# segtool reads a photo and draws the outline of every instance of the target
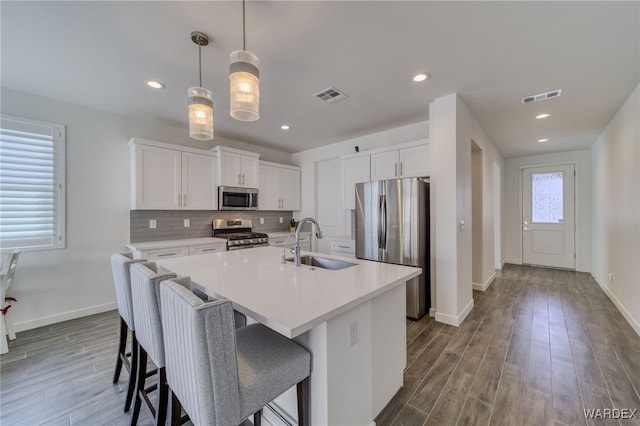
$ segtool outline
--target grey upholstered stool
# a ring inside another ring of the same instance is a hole
[[[129,380],[125,404],[124,411],[128,411],[131,405],[133,394],[135,388],[137,364],[137,342],[135,332],[133,317],[133,308],[131,292],[130,269],[131,264],[139,262],[146,262],[146,259],[134,259],[131,253],[123,253],[111,255],[111,264],[116,294],[118,309],[120,317],[120,332],[116,366],[113,378],[113,384],[118,382],[123,364],[129,373]],[[131,353],[126,353],[126,344],[129,331],[131,335]]]
[[[142,403],[149,412],[156,425],[164,425],[166,417],[168,392],[165,373],[165,359],[162,327],[159,306],[159,286],[160,282],[170,278],[176,278],[176,273],[158,273],[157,267],[154,262],[135,263],[131,268],[131,283],[134,319],[138,348],[138,365],[134,406],[131,418],[131,424],[136,425]],[[158,369],[157,384],[145,388],[146,372],[146,366],[149,357]],[[153,405],[148,395],[153,390],[157,390],[157,403]],[[181,279],[182,284],[190,287],[190,280],[187,276],[186,279]],[[186,291],[190,292],[190,288]]]
[[[235,330],[232,302],[224,300],[205,303],[174,280],[167,280],[160,285],[161,313],[164,333],[166,372],[170,396],[169,414],[172,426],[179,424],[181,407],[183,407],[195,425],[237,425],[254,413],[254,424],[260,425],[262,408],[293,385],[297,385],[298,395],[298,425],[307,425],[309,421],[308,394],[311,354],[300,345],[259,324],[253,324]]]

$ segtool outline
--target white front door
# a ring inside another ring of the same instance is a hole
[[[573,163],[564,165],[522,168],[523,221],[522,226],[523,263],[553,267],[575,269],[575,167]]]

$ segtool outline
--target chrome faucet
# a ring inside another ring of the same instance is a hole
[[[294,258],[294,262],[295,266],[300,266],[300,254],[299,235],[301,231],[303,224],[307,222],[311,222],[315,225],[316,231],[316,236],[319,240],[323,238],[322,232],[318,223],[314,218],[310,217],[305,217],[299,221],[295,233],[295,245],[293,249]]]

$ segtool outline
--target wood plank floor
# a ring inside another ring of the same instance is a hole
[[[589,275],[565,271],[508,265],[485,293],[474,292],[475,308],[460,328],[439,324],[430,318],[407,323],[408,359],[404,386],[375,421],[379,425],[487,425],[562,425],[609,424],[640,425],[640,420],[604,421],[585,421],[582,408],[640,408],[640,339]],[[119,316],[113,311],[19,333],[10,344],[10,353],[0,356],[0,425],[124,425],[129,423],[129,415],[122,412],[128,375],[124,370],[117,385],[111,383],[115,359]],[[138,425],[150,425],[151,421],[143,409]]]
[[[409,322],[407,331],[408,357],[404,386],[376,419],[376,425],[581,425],[603,424],[640,425],[640,339],[589,274],[525,266],[507,265],[486,292],[474,292],[475,308],[459,328],[443,325],[427,317],[417,322]],[[586,419],[583,409],[638,409],[634,419],[624,420]]]

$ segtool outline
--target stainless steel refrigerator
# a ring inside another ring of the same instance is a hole
[[[419,267],[423,269],[421,275],[407,282],[407,317],[418,320],[427,313],[430,307],[430,273],[429,184],[426,178],[406,178],[360,183],[356,185],[356,258]]]

